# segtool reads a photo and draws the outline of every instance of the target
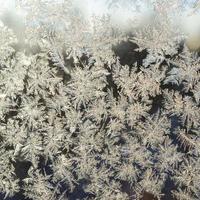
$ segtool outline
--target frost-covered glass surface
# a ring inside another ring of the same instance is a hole
[[[111,200],[155,199],[168,200],[198,200],[200,196],[200,74],[200,26],[199,1],[169,0],[138,0],[134,1],[110,0],[9,0],[1,1],[0,16],[0,199],[27,200],[74,200],[78,199]]]

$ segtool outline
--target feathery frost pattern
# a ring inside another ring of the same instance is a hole
[[[65,0],[50,1],[40,0],[29,1],[11,0],[9,5],[14,5],[0,11],[0,195],[0,199],[57,200],[93,199],[98,200],[138,200],[142,199],[173,200],[200,200],[200,56],[198,43],[193,46],[190,42],[200,38],[200,33],[194,28],[189,33],[184,21],[193,16],[196,20],[200,16],[197,2],[195,9],[179,0],[173,0],[127,1],[96,1],[96,4],[90,0],[81,1]]]

